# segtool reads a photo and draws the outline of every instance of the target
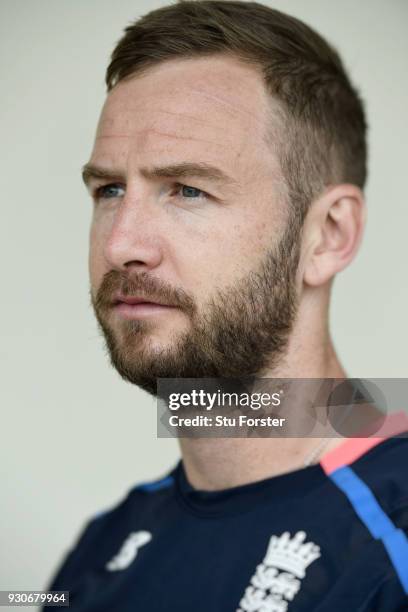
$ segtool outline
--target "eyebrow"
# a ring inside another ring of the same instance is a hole
[[[174,164],[149,168],[142,168],[140,171],[145,178],[184,178],[189,177],[202,178],[206,178],[214,181],[228,183],[235,183],[234,179],[215,166],[204,163],[181,162],[181,163]],[[124,180],[123,172],[116,170],[106,168],[92,164],[85,164],[82,170],[82,179],[87,187],[92,179],[105,179]]]

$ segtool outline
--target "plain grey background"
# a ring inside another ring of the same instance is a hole
[[[1,38],[2,227],[1,238],[3,280],[1,330],[2,381],[1,480],[0,589],[43,589],[87,519],[118,502],[135,483],[161,476],[176,463],[178,451],[174,440],[156,439],[156,415],[154,399],[121,380],[110,367],[89,306],[87,260],[87,245],[91,203],[80,180],[80,170],[90,154],[97,119],[105,96],[104,73],[112,49],[128,22],[164,2],[89,0],[51,1],[2,0],[0,8]],[[331,316],[334,341],[350,377],[406,377],[407,317],[408,292],[406,280],[408,208],[406,194],[407,141],[408,3],[404,0],[342,0],[271,0],[269,4],[303,19],[329,39],[339,49],[366,102],[370,128],[370,177],[367,191],[369,218],[365,239],[357,260],[336,279]]]

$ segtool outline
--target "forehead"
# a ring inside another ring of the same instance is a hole
[[[219,157],[237,160],[242,156],[264,155],[267,148],[267,135],[271,112],[271,99],[265,89],[261,74],[255,67],[245,64],[234,58],[222,56],[165,61],[143,73],[118,83],[109,94],[104,105],[98,126],[93,157],[100,157],[123,156],[127,158],[150,157],[159,153],[171,155],[182,153],[184,157],[190,153],[210,158]]]

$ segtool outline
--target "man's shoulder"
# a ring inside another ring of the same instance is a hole
[[[408,433],[393,437],[385,440],[375,446],[368,452],[357,459],[351,466],[356,473],[370,486],[376,487],[383,486],[393,486],[393,491],[401,490],[406,492],[408,502],[408,481],[407,477],[408,453]]]
[[[75,577],[78,573],[78,568],[86,568],[94,564],[96,557],[103,558],[107,555],[112,555],[117,544],[130,530],[135,529],[145,515],[153,516],[156,512],[159,516],[159,505],[168,503],[173,493],[174,481],[174,469],[163,477],[151,481],[139,483],[132,487],[124,497],[111,507],[96,514],[85,520],[73,545],[67,553],[52,581],[53,590]]]
[[[406,433],[383,441],[361,457],[354,463],[350,465],[356,473],[379,498],[390,512],[397,506],[404,503],[408,506],[408,480],[407,476],[408,454],[408,433]]]
[[[124,496],[120,501],[109,508],[98,513],[91,518],[88,524],[103,525],[112,521],[123,520],[129,514],[134,514],[135,507],[141,509],[145,506],[149,507],[150,512],[154,506],[162,504],[164,500],[171,498],[174,492],[175,476],[175,469],[173,469],[165,475],[153,480],[140,482],[133,486]]]
[[[395,508],[404,504],[408,506],[408,480],[406,476],[406,468],[408,461],[408,419],[405,413],[400,412],[389,415],[385,420],[378,435],[372,435],[368,437],[354,437],[348,438],[340,445],[322,457],[320,464],[329,479],[337,483],[342,480],[350,470],[370,489],[386,512],[392,512]]]

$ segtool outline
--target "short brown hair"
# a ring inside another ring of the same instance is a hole
[[[310,204],[328,184],[347,182],[364,188],[366,176],[366,122],[363,104],[358,93],[351,83],[338,54],[320,35],[298,19],[258,3],[235,0],[182,0],[177,3],[150,12],[127,27],[124,34],[113,51],[106,75],[108,92],[120,81],[165,60],[228,53],[260,67],[268,90],[279,105],[283,122],[279,137],[277,152],[290,199],[297,213],[298,221],[304,218]]]

